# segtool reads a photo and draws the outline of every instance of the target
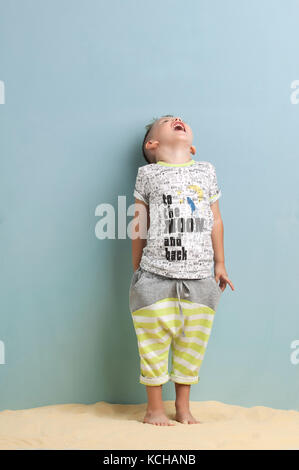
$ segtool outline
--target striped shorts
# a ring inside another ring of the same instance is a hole
[[[138,348],[140,359],[140,374],[139,383],[146,385],[152,385],[156,386],[171,381],[182,384],[196,384],[199,379],[198,375],[210,335],[216,310],[222,291],[213,276],[201,279],[186,279],[170,278],[146,271],[140,267],[133,273],[129,293],[129,304],[138,343]],[[172,362],[170,376],[168,372],[168,357],[170,345],[172,349]]]

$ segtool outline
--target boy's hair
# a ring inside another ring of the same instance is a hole
[[[164,117],[175,117],[172,115],[164,115],[159,118],[153,118],[153,121],[145,126],[145,127],[147,130],[146,134],[145,134],[142,146],[142,149],[143,155],[147,163],[152,163],[149,159],[146,153],[145,144],[147,140],[147,138],[155,122]]]

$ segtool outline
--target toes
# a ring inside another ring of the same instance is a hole
[[[168,420],[164,420],[158,421],[145,418],[144,417],[143,423],[150,424],[158,426],[176,425],[175,424]]]

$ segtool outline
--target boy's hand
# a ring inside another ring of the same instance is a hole
[[[220,262],[214,264],[214,271],[215,279],[218,285],[218,281],[220,280],[220,282],[219,286],[223,292],[225,289],[227,284],[229,284],[232,290],[235,290],[234,287],[227,274],[224,263]]]

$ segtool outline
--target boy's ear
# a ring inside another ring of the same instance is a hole
[[[146,142],[145,147],[148,150],[155,149],[159,145],[159,141],[153,141],[151,140]]]
[[[193,145],[192,147],[191,145],[190,150],[193,155],[195,155],[196,151],[196,149]]]

